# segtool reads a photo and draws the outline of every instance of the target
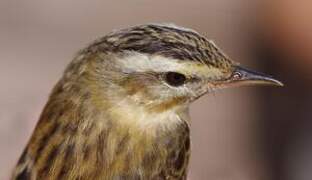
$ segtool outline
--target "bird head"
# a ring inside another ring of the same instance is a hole
[[[228,57],[216,46],[214,42],[209,40],[192,30],[170,25],[149,24],[137,26],[113,32],[93,43],[80,54],[84,57],[76,59],[92,59],[90,69],[93,79],[96,79],[97,91],[105,94],[112,101],[120,102],[125,100],[135,105],[144,107],[150,110],[161,111],[165,111],[171,108],[184,106],[195,100],[205,94],[218,89],[236,86],[254,84],[267,84],[280,86],[283,84],[269,76],[251,71],[243,68]]]

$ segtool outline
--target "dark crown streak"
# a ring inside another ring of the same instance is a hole
[[[89,50],[96,49],[105,52],[113,52],[115,53],[127,51],[133,51],[153,55],[158,55],[179,60],[183,60],[198,61],[205,64],[219,68],[227,68],[232,63],[213,43],[197,33],[191,30],[181,29],[169,26],[153,24],[142,25],[114,32],[100,39],[90,46]]]

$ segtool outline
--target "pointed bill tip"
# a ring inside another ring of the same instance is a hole
[[[264,81],[265,84],[265,82],[269,85],[278,86],[279,87],[283,87],[284,85],[282,82],[273,78],[269,77],[270,78],[266,78],[262,81]]]

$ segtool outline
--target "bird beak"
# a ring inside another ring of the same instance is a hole
[[[230,86],[234,86],[253,85],[257,85],[255,84],[264,85],[283,86],[283,83],[278,80],[275,79],[270,76],[266,75],[262,73],[256,72],[237,66],[236,65],[232,75],[227,81],[223,83],[223,86],[227,86],[226,87]]]

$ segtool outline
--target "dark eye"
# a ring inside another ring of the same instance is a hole
[[[168,84],[172,86],[180,86],[184,84],[186,80],[186,78],[183,74],[174,72],[169,72],[165,75],[165,79]]]

